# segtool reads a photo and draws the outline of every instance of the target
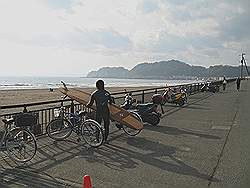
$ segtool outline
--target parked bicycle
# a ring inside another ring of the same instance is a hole
[[[4,125],[4,131],[0,144],[0,150],[3,151],[7,151],[8,156],[14,161],[24,163],[29,161],[35,156],[37,149],[37,145],[35,137],[31,131],[29,130],[32,126],[36,124],[37,120],[36,116],[34,114],[28,113],[19,113],[21,114],[17,114],[14,118],[7,119],[3,119]]]
[[[54,114],[56,118],[50,122],[49,123],[46,128],[46,132],[47,132],[49,137],[55,140],[63,140],[70,136],[72,132],[75,132],[77,135],[82,137],[87,144],[93,147],[97,147],[103,144],[104,138],[103,130],[99,123],[94,120],[90,119],[88,119],[87,115],[87,111],[78,111],[75,113],[66,112],[65,108],[61,102],[61,106],[59,110],[54,112],[56,113]],[[82,140],[79,136],[78,141]]]

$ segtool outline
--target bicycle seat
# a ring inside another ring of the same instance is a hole
[[[14,122],[14,118],[10,118],[8,119],[3,119],[2,121],[6,124],[12,124]]]
[[[86,111],[79,111],[79,116],[86,116],[88,112]]]

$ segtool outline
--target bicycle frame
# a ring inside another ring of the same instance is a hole
[[[72,131],[78,134],[80,133],[80,128],[81,122],[83,122],[81,117],[80,117],[77,115],[73,113],[66,113],[65,112],[64,117],[68,117],[69,118],[68,120],[72,123],[73,127]]]
[[[81,123],[85,121],[86,120],[86,116],[83,116],[83,118],[76,114],[77,113],[65,112],[65,111],[63,107],[61,107],[60,110],[59,114],[60,114],[58,118],[66,118],[72,125],[72,131],[76,133],[77,135],[80,134],[81,131],[80,128]]]

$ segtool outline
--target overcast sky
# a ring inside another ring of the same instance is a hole
[[[14,75],[19,76],[81,76],[92,70],[105,66],[123,66],[130,69],[139,62],[153,62],[163,60],[177,59],[195,65],[208,66],[218,64],[238,65],[240,59],[239,55],[242,51],[247,54],[246,58],[250,57],[250,0],[245,0],[21,0],[0,0],[0,76]]]

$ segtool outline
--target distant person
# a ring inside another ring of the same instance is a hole
[[[105,131],[104,137],[104,141],[107,142],[107,139],[109,134],[110,116],[110,112],[108,106],[108,102],[109,104],[112,100],[109,92],[105,90],[104,86],[104,82],[103,80],[99,80],[96,82],[96,86],[97,90],[92,93],[91,96],[90,100],[86,106],[89,107],[91,107],[95,100],[96,108],[96,121],[100,124],[101,124],[103,119],[104,123],[104,127]]]
[[[236,80],[237,91],[241,90],[240,89],[241,79],[238,77]]]
[[[223,92],[226,88],[226,86],[227,82],[225,76],[223,78],[223,83],[222,81],[223,87]]]

